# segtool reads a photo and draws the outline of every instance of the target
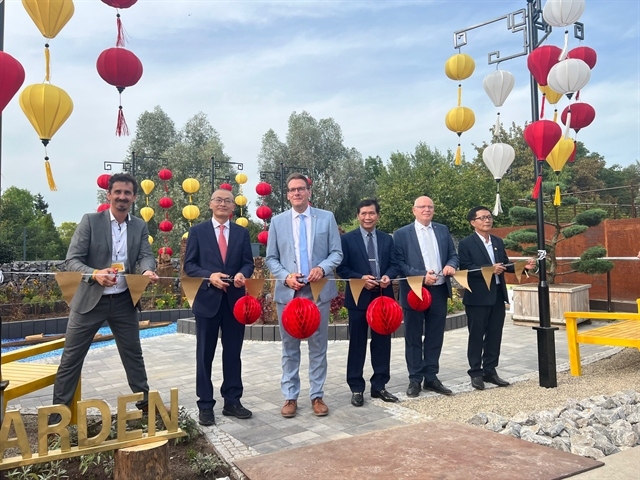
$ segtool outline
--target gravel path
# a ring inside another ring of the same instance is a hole
[[[569,398],[578,400],[597,395],[610,395],[620,391],[633,390],[640,392],[640,350],[627,348],[610,357],[582,367],[582,377],[572,377],[569,372],[558,373],[558,388],[544,388],[539,386],[538,378],[515,383],[508,387],[502,388],[487,385],[486,390],[461,393],[449,397],[440,395],[433,397],[421,397],[415,400],[403,402],[403,407],[411,408],[430,417],[465,422],[478,412],[491,412],[509,417],[519,412],[534,412],[563,406]]]

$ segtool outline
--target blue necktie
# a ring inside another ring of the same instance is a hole
[[[300,272],[304,277],[308,276],[309,272],[309,263],[307,241],[307,234],[305,216],[304,214],[300,214],[298,218],[300,222],[299,229],[299,241],[300,263]]]

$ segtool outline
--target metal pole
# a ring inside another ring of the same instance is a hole
[[[135,179],[136,177],[137,171],[136,160],[136,156],[135,151],[132,151],[131,172],[131,173]],[[135,215],[135,201],[132,206],[132,215]]]
[[[211,173],[210,171],[211,180],[210,178],[211,184],[211,195],[215,190],[215,165],[214,156],[212,156],[211,159]]]
[[[284,182],[285,182],[284,175],[284,162],[280,162],[280,201],[281,213],[285,211],[284,204],[284,187],[285,189]]]

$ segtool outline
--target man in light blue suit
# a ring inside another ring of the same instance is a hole
[[[328,281],[320,293],[317,302],[321,315],[321,322],[317,331],[308,339],[310,395],[313,412],[317,416],[328,415],[328,408],[323,399],[327,368],[328,325],[331,300],[338,294],[333,270],[340,264],[343,257],[339,232],[332,212],[310,207],[309,202],[311,195],[308,179],[300,173],[293,173],[287,179],[287,197],[293,208],[273,218],[269,231],[266,255],[266,263],[276,281],[274,299],[276,303],[282,341],[282,370],[281,389],[285,399],[281,413],[284,418],[295,417],[297,410],[297,400],[300,393],[300,341],[287,333],[282,326],[282,315],[285,305],[295,297],[313,298],[309,283],[328,277]]]

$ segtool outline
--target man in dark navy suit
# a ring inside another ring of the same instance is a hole
[[[235,304],[245,293],[245,279],[252,275],[254,267],[248,230],[229,220],[234,208],[234,198],[232,192],[225,190],[217,190],[211,195],[210,208],[213,213],[212,219],[194,226],[189,231],[184,262],[184,271],[188,276],[205,279],[196,295],[193,307],[196,323],[196,393],[198,397],[199,423],[206,426],[215,424],[213,409],[216,402],[213,397],[213,385],[211,379],[212,364],[218,339],[218,332],[222,329],[223,362],[223,382],[219,390],[224,400],[223,415],[244,419],[251,417],[252,412],[243,407],[240,401],[243,391],[241,375],[241,353],[245,326],[235,319],[232,312]]]
[[[341,236],[343,259],[337,270],[338,275],[345,279],[362,279],[367,281],[356,303],[350,287],[346,289],[345,303],[349,316],[349,347],[347,365],[347,382],[352,392],[351,405],[358,407],[364,404],[363,392],[366,384],[362,374],[366,355],[368,328],[366,313],[369,304],[375,299],[382,295],[393,298],[391,282],[398,274],[398,268],[395,260],[392,236],[376,229],[381,208],[375,199],[366,199],[357,204],[357,217],[361,227]],[[390,378],[391,335],[381,335],[372,330],[370,349],[373,372],[371,379],[371,398],[379,398],[386,402],[397,402],[398,398],[386,390],[386,385]]]

